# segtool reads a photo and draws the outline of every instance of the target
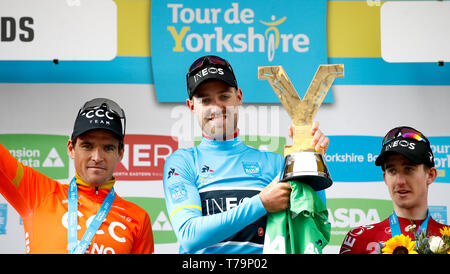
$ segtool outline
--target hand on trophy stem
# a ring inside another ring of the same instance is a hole
[[[274,180],[259,193],[260,198],[266,211],[271,213],[286,209],[289,205],[290,195],[292,189],[289,183],[285,182],[279,182],[279,174]]]
[[[319,123],[318,121],[314,121],[311,128],[311,136],[313,136],[311,143],[311,147],[315,148],[316,152],[317,151],[323,150],[323,153],[326,153],[329,143],[329,138],[325,136],[323,132],[319,129]],[[293,138],[293,125],[289,126],[289,134],[288,132],[289,137]]]

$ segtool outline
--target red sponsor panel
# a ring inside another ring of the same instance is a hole
[[[124,155],[122,161],[117,166],[114,175],[118,180],[133,180],[137,181],[142,180],[163,180],[163,171],[166,158],[171,155],[174,151],[178,149],[178,142],[177,137],[157,135],[139,135],[127,134],[125,138],[124,147]]]

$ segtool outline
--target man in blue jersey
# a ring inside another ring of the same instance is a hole
[[[209,55],[197,59],[190,67],[186,76],[188,93],[187,105],[197,118],[201,127],[203,138],[198,146],[186,149],[178,149],[166,160],[164,171],[164,186],[167,210],[175,233],[180,244],[180,253],[262,253],[267,212],[276,212],[288,208],[291,188],[288,183],[278,183],[278,176],[282,170],[284,160],[281,155],[248,147],[240,139],[237,124],[239,107],[242,103],[242,91],[238,86],[232,67],[225,59]],[[318,128],[316,121],[311,130],[313,146],[318,150],[322,148],[326,150],[329,140]],[[324,191],[320,191],[321,198],[325,200]]]

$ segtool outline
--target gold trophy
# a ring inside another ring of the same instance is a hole
[[[293,121],[293,144],[284,148],[285,161],[283,171],[280,181],[284,181],[297,180],[309,184],[315,191],[329,188],[332,184],[332,180],[323,157],[323,150],[317,151],[310,145],[313,137],[310,132],[315,115],[333,82],[335,78],[344,76],[344,64],[338,64],[334,65],[320,65],[302,101],[288,77],[282,66],[270,66],[258,67],[258,79],[268,81]]]

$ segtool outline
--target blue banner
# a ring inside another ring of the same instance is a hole
[[[0,203],[0,235],[5,234],[6,234],[7,216],[7,204],[5,203]]]
[[[151,32],[151,44],[153,75],[158,102],[185,102],[187,96],[185,76],[188,68],[194,60],[203,55],[218,55],[228,60],[234,69],[239,86],[243,91],[245,103],[280,103],[267,81],[258,81],[257,66],[271,66],[282,65],[300,96],[303,97],[319,65],[327,64],[326,19],[327,0],[302,0],[292,1],[288,0],[266,1],[249,0],[245,1],[215,1],[193,0],[189,1],[173,0],[152,1]],[[330,91],[323,102],[332,102],[332,95]]]
[[[334,182],[383,182],[383,172],[381,167],[375,166],[375,161],[381,150],[382,137],[376,136],[329,136],[330,140],[330,145],[325,156],[325,160],[329,169]],[[450,136],[428,137],[431,144],[431,148],[434,154],[435,160],[435,166],[438,172],[438,176],[435,181],[439,183],[450,183]]]

